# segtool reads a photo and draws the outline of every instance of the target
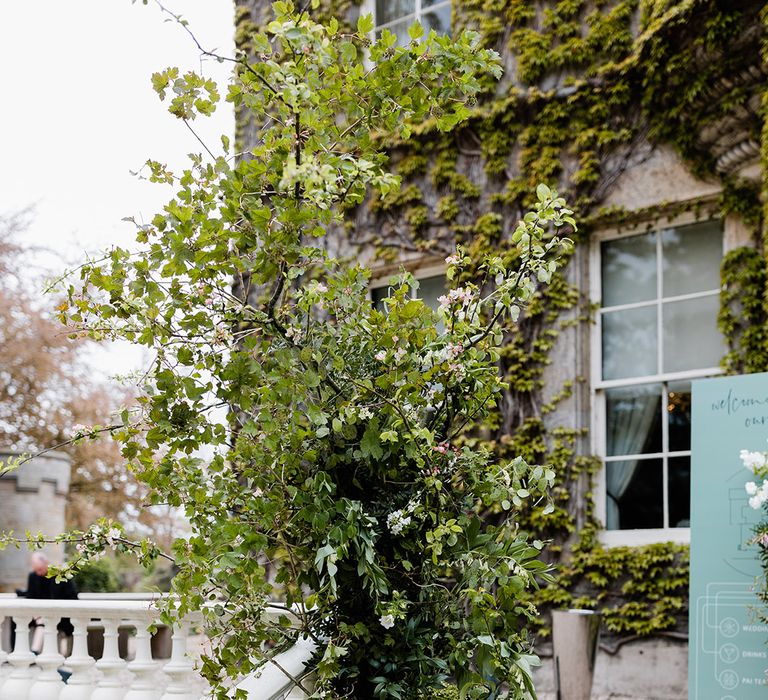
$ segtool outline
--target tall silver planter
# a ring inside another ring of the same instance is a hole
[[[600,614],[591,610],[570,609],[552,612],[554,666],[557,700],[589,700],[591,692],[599,636]]]

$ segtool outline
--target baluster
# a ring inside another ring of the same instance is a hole
[[[64,686],[63,681],[57,669],[63,665],[64,657],[58,652],[58,645],[57,618],[43,617],[42,621],[44,629],[43,646],[42,653],[38,655],[35,661],[42,671],[29,691],[28,700],[56,700]]]
[[[122,700],[126,692],[126,684],[120,674],[126,669],[126,662],[119,657],[118,642],[118,628],[119,620],[103,618],[104,632],[104,646],[102,658],[96,662],[96,668],[103,674],[91,696],[90,700]]]
[[[124,700],[159,700],[162,695],[154,675],[160,665],[152,659],[151,644],[151,636],[147,628],[147,621],[138,620],[130,623],[136,627],[136,654],[134,660],[129,663],[127,667],[134,675],[134,680]]]
[[[30,651],[29,646],[28,626],[29,616],[15,617],[13,619],[16,623],[16,631],[15,646],[13,650],[8,656],[7,661],[14,668],[0,688],[0,700],[27,700],[29,690],[35,680],[31,666],[35,659],[35,655]]]
[[[10,646],[10,630],[11,622],[10,618],[5,617],[3,613],[0,613],[0,619],[3,619],[0,623],[0,687],[2,687],[3,682],[9,671],[10,667],[7,663],[8,652],[11,651]]]
[[[95,687],[94,668],[94,659],[88,654],[87,645],[87,631],[89,618],[70,618],[74,628],[72,655],[66,659],[67,666],[72,670],[72,675],[59,696],[59,700],[90,700]]]
[[[163,668],[164,673],[170,677],[170,682],[160,700],[198,700],[199,696],[194,693],[190,683],[191,677],[194,672],[194,666],[186,653],[188,629],[189,625],[183,622],[173,629],[171,659]]]

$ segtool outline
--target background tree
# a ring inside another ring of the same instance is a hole
[[[42,293],[43,279],[31,273],[30,258],[35,254],[21,243],[31,210],[0,216],[0,445],[4,449],[33,453],[54,448],[68,454],[72,462],[72,478],[67,510],[67,521],[70,527],[83,528],[99,517],[120,518],[132,532],[145,535],[150,533],[167,545],[178,532],[178,524],[172,515],[160,508],[147,508],[147,488],[131,475],[116,443],[108,439],[72,441],[78,426],[103,425],[118,418],[119,410],[132,402],[134,392],[115,383],[96,379],[89,364],[87,351],[91,341],[83,337],[74,337],[56,318],[56,300]]]

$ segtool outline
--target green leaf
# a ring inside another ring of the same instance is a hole
[[[340,44],[339,49],[342,60],[346,63],[354,63],[357,59],[357,48],[353,43],[349,41],[345,41]]]
[[[418,21],[410,25],[408,29],[408,33],[409,37],[413,40],[417,40],[421,38],[424,34],[424,30],[420,22]]]
[[[377,460],[383,456],[384,450],[381,445],[379,432],[380,430],[378,420],[372,419],[368,424],[361,440],[360,447],[363,457],[370,458]]]
[[[360,35],[366,35],[372,32],[374,28],[374,22],[372,14],[362,14],[358,19],[357,26],[357,30]]]

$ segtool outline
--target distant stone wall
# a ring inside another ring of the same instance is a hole
[[[26,529],[34,533],[40,531],[47,535],[55,535],[65,530],[65,506],[69,489],[71,465],[68,457],[61,453],[49,453],[34,458],[15,471],[0,478],[0,531],[11,530],[22,536]],[[26,585],[26,579],[29,569],[29,551],[25,548],[7,547],[0,555],[0,592],[7,592]],[[57,563],[63,560],[63,546],[47,546],[44,551],[52,562]],[[4,460],[15,453],[0,452],[0,460]]]

